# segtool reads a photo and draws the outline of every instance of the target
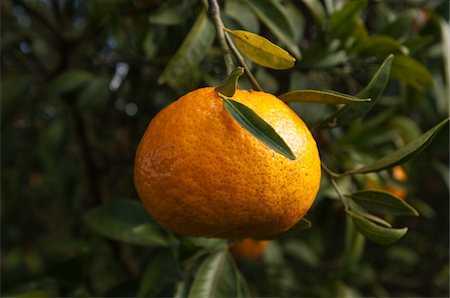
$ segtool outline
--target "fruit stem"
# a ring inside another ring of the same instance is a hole
[[[217,0],[208,0],[208,4],[209,14],[214,23],[216,30],[218,34],[218,39],[221,47],[223,51],[223,55],[225,62],[228,76],[233,70],[234,68],[234,63],[231,54],[231,52],[226,41],[224,31],[224,25],[220,15],[220,8],[218,4]]]

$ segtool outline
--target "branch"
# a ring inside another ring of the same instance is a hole
[[[239,51],[228,33],[226,33],[226,38],[231,49],[234,55],[239,62],[244,68],[245,70],[245,74],[249,80],[253,88],[257,90],[258,91],[264,91],[263,89],[256,79],[251,71],[250,67],[249,67],[241,53]]]
[[[220,16],[220,9],[217,0],[208,0],[209,14],[214,23],[218,35],[218,39],[221,47],[224,53],[223,54],[227,70],[227,74],[229,74],[234,70],[234,65],[230,50],[226,41],[224,31],[224,25]]]

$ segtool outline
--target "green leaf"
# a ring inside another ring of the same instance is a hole
[[[205,298],[216,297],[217,286],[222,275],[224,271],[224,266],[226,258],[228,253],[227,249],[223,249],[211,253],[202,263],[199,268],[195,275],[194,281],[189,293],[188,297]]]
[[[385,214],[396,215],[405,215],[418,216],[419,214],[415,209],[404,200],[397,197],[393,195],[388,192],[382,191],[367,190],[363,190],[358,192],[352,193],[350,197],[359,205],[365,209],[369,211],[378,212]]]
[[[160,297],[163,293],[164,288],[177,282],[182,279],[182,273],[178,261],[175,259],[172,251],[165,248],[162,248],[154,252],[152,252],[151,259],[146,266],[141,276],[137,297]]]
[[[228,97],[232,97],[235,93],[236,90],[238,86],[238,81],[240,77],[244,72],[244,68],[240,67],[236,67],[234,71],[224,80],[216,87],[216,91],[223,95]]]
[[[299,49],[293,40],[294,34],[289,22],[288,21],[288,17],[280,3],[276,1],[272,0],[245,0],[245,1],[258,17],[269,29],[281,42],[285,44],[287,48],[297,59],[301,59],[301,54]]]
[[[70,70],[61,74],[51,81],[50,81],[46,87],[46,95],[53,96],[59,95],[65,93],[72,91],[80,87],[89,81],[93,76],[93,74],[89,72],[81,70]]]
[[[248,31],[255,32],[259,32],[259,24],[258,20],[253,12],[249,7],[249,6],[244,3],[244,1],[225,1],[224,8],[226,15],[232,18],[238,22],[241,26],[238,28],[243,28]]]
[[[137,202],[129,200],[117,200],[102,205],[91,210],[86,214],[85,219],[88,226],[96,232],[101,235],[115,240],[133,244],[148,246],[169,246],[168,238],[164,235],[160,228],[153,222],[147,212],[141,204]]]
[[[397,55],[394,60],[392,67],[392,76],[404,81],[410,84],[421,91],[425,86],[430,86],[434,85],[433,77],[432,76],[425,66],[420,63],[414,59],[410,57],[402,55]]]
[[[241,30],[231,30],[225,29],[232,37],[236,45],[245,56],[254,62],[262,66],[274,69],[287,69],[293,67],[295,63],[295,58],[291,56],[288,52],[261,36],[253,33]]]
[[[150,14],[149,18],[149,22],[153,24],[164,25],[168,26],[172,25],[176,25],[184,22],[187,19],[183,13],[183,6],[185,5],[180,5],[179,1],[173,2],[175,1],[164,1],[156,11]]]
[[[391,153],[367,165],[361,167],[357,169],[346,172],[343,175],[366,173],[380,171],[385,169],[396,165],[401,164],[409,160],[415,156],[428,146],[436,135],[448,122],[450,118],[447,118],[431,129],[406,145]]]
[[[379,244],[387,245],[393,243],[398,240],[405,235],[408,229],[406,228],[399,228],[401,229],[382,227],[365,218],[352,214],[352,219],[356,226],[357,230],[370,240]]]
[[[109,85],[109,80],[104,77],[95,77],[90,80],[82,90],[79,95],[77,99],[77,106],[81,109],[100,109],[106,106],[109,96],[110,92]]]
[[[390,54],[401,54],[408,55],[409,51],[407,47],[404,46],[399,42],[391,37],[383,35],[370,35],[362,40],[357,47],[357,51],[362,55],[374,55],[378,57],[385,57]]]
[[[202,10],[186,38],[176,53],[172,58],[158,79],[158,83],[161,84],[166,82],[172,87],[178,89],[185,89],[189,85],[193,70],[197,67],[214,41],[215,33],[214,26],[208,18],[205,10]]]
[[[277,132],[265,121],[256,114],[253,110],[242,104],[231,99],[221,96],[224,102],[225,108],[236,121],[251,134],[263,143],[275,151],[292,160],[296,159],[295,155],[290,148]]]
[[[365,88],[361,92],[357,94],[357,98],[372,98],[370,102],[358,105],[347,105],[337,111],[325,120],[321,122],[316,126],[320,128],[327,126],[331,128],[348,124],[349,123],[356,119],[364,116],[367,112],[371,110],[383,93],[388,81],[391,67],[394,56],[390,54],[384,61]]]
[[[366,5],[366,0],[354,0],[352,1],[347,1],[345,5],[339,10],[333,13],[330,18],[330,33],[331,37],[347,38],[351,36],[351,32],[354,28],[354,21],[358,16],[361,11]]]
[[[370,98],[364,99],[359,98],[349,95],[334,91],[305,90],[294,90],[296,91],[287,92],[277,97],[286,102],[320,103],[333,104],[350,104],[366,102],[370,101]]]

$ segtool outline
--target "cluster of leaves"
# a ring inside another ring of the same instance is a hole
[[[246,69],[240,87],[259,89],[276,94],[293,108],[312,129],[325,164],[320,194],[308,216],[313,226],[305,219],[298,228],[272,241],[261,263],[237,262],[228,252],[228,244],[220,240],[183,237],[171,234],[155,224],[137,200],[132,181],[134,148],[151,117],[178,96],[203,85],[217,86],[226,75],[223,54],[214,23],[208,18],[206,1],[194,0],[110,0],[106,6],[102,1],[2,0],[2,86],[1,90],[2,132],[2,296],[191,296],[195,297],[242,296],[448,296],[448,119],[449,78],[448,3],[434,0],[405,2],[290,0],[228,0],[220,2],[225,37],[235,61]],[[408,182],[395,179],[389,168],[407,161]],[[380,243],[390,243],[405,235],[406,229],[392,229],[392,223],[411,228],[410,232],[394,245],[386,246],[365,242],[365,238]],[[251,111],[224,99],[228,111],[252,116]],[[408,192],[407,202],[386,191],[391,184]],[[420,213],[421,217],[395,217]],[[426,154],[416,155],[428,145]],[[269,136],[275,147],[280,143]]]

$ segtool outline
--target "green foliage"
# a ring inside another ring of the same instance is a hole
[[[224,102],[224,105],[226,109],[235,120],[243,127],[254,136],[273,150],[292,160],[296,159],[295,155],[292,151],[289,146],[267,122],[256,114],[254,111],[242,104],[229,98],[221,96]]]
[[[322,186],[314,205],[304,220],[282,235],[274,235],[262,259],[257,262],[237,259],[228,252],[229,243],[223,240],[186,237],[172,234],[153,222],[137,198],[133,183],[133,160],[137,143],[152,117],[182,94],[202,86],[217,86],[227,75],[221,47],[214,26],[207,13],[206,0],[143,0],[77,1],[5,0],[0,2],[2,29],[1,48],[2,282],[1,295],[11,297],[101,297],[241,297],[288,296],[327,297],[448,296],[449,202],[448,115],[450,90],[448,2],[436,0],[407,1],[319,0],[219,0],[226,39],[235,63],[246,70],[239,87],[261,89],[276,94],[295,110],[312,130],[323,160]],[[250,109],[226,98],[223,105],[233,113],[251,115],[250,130],[258,116]],[[284,147],[269,125],[261,130],[260,139],[268,139],[274,149]],[[390,168],[401,163],[408,180],[398,180]],[[406,197],[401,199],[394,189],[401,189]],[[287,145],[281,152],[290,157]]]

